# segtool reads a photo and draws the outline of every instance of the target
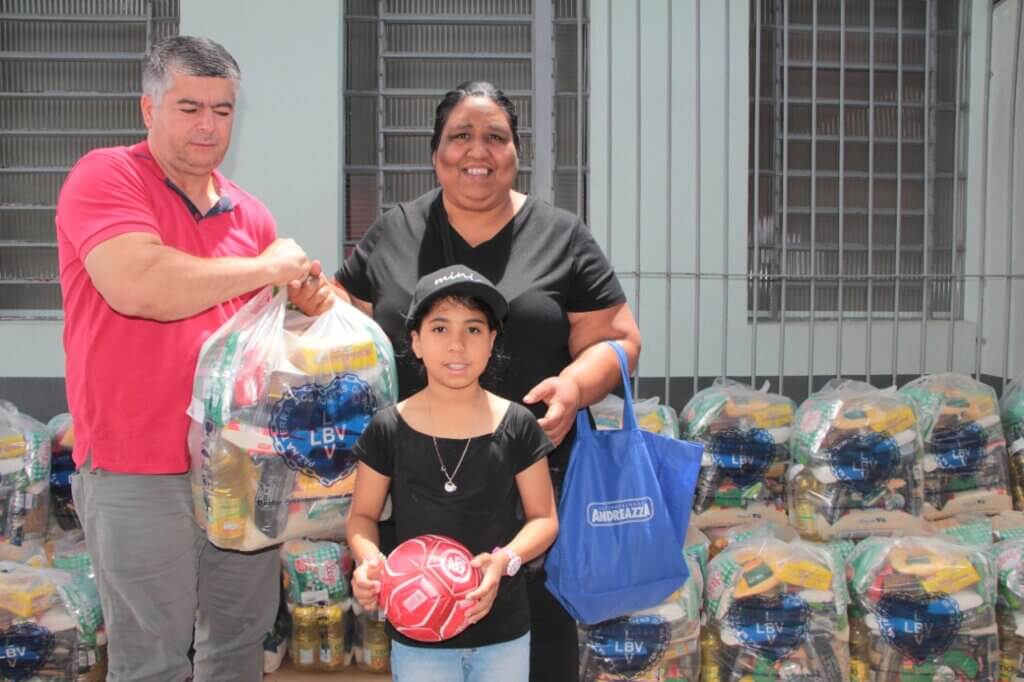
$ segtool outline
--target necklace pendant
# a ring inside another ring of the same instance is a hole
[[[450,494],[457,491],[457,485],[453,482],[449,480],[444,485],[444,491]]]

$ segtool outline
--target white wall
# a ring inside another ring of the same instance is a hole
[[[644,335],[641,376],[749,375],[755,363],[758,375],[778,375],[781,363],[787,375],[866,373],[870,340],[870,369],[873,374],[910,373],[945,371],[950,353],[956,371],[974,371],[975,317],[957,323],[900,321],[898,348],[894,349],[892,321],[844,322],[840,357],[839,328],[835,322],[760,323],[755,330],[747,320],[745,283],[748,209],[748,109],[750,3],[746,0],[593,0],[591,4],[591,228],[610,256],[626,288]],[[972,103],[980,100],[976,92],[989,39],[982,21],[986,0],[974,0],[970,76]],[[972,104],[968,134],[976,142],[982,106]],[[693,272],[703,272],[698,294]],[[969,166],[973,182],[980,165]],[[1024,132],[1024,114],[1017,129]]]

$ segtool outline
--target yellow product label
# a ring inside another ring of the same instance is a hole
[[[14,588],[0,592],[0,610],[4,610],[23,618],[28,618],[38,611],[37,603],[50,600],[55,588],[49,584],[44,584],[31,589],[22,589]]]
[[[778,428],[788,426],[792,423],[793,417],[792,407],[789,403],[766,404],[763,408],[749,415],[758,427],[766,429]]]
[[[832,581],[832,572],[827,568],[809,561],[800,560],[786,562],[777,568],[775,573],[782,582],[792,585],[800,586],[815,590],[826,591],[831,589]]]
[[[664,427],[664,422],[659,413],[655,411],[647,414],[637,420],[640,428],[653,433],[660,433]]]
[[[310,375],[339,374],[344,372],[369,368],[375,366],[378,361],[376,347],[371,340],[351,345],[330,347],[329,348],[304,346],[293,353],[290,359],[299,368]]]
[[[0,436],[0,459],[10,458],[24,456],[26,449],[26,444],[23,436],[19,434],[14,435]]]
[[[933,593],[940,592],[948,594],[958,592],[979,582],[981,578],[972,564],[968,563],[964,565],[941,569],[927,579],[922,580],[922,584],[926,591]]]
[[[869,672],[869,667],[867,663],[863,661],[854,659],[855,660],[851,660],[851,682],[866,682],[870,679]]]
[[[913,428],[915,421],[914,413],[911,407],[906,405],[900,405],[888,410],[874,409],[869,410],[870,426],[873,431],[894,434]]]

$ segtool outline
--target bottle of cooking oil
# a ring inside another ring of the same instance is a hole
[[[343,619],[343,607],[339,604],[330,604],[317,607],[317,617],[319,648],[318,669],[332,671],[338,670],[344,666],[345,643]]]
[[[391,669],[389,663],[390,655],[390,641],[387,635],[383,621],[376,617],[374,613],[364,614],[361,618],[363,624],[362,655],[357,658],[357,664],[360,669],[370,672],[387,672]]]
[[[826,511],[819,508],[819,502],[823,500],[822,490],[823,486],[814,476],[809,468],[804,467],[794,478],[791,484],[790,493],[793,498],[791,505],[795,516],[791,521],[803,539],[820,542],[824,540],[819,531],[817,517]]]
[[[289,649],[289,654],[294,666],[301,670],[315,670],[318,666],[318,658],[320,651],[320,635],[318,625],[318,606],[296,606],[292,613],[292,634]]]
[[[234,548],[242,547],[246,530],[248,510],[248,491],[247,478],[249,463],[246,453],[218,437],[214,442],[212,450],[205,461],[206,487],[208,500],[207,517],[208,536],[219,547]]]

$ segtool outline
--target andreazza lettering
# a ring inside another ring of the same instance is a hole
[[[653,518],[654,510],[653,500],[649,497],[642,497],[589,504],[587,508],[587,521],[592,526],[604,526],[646,522]]]

